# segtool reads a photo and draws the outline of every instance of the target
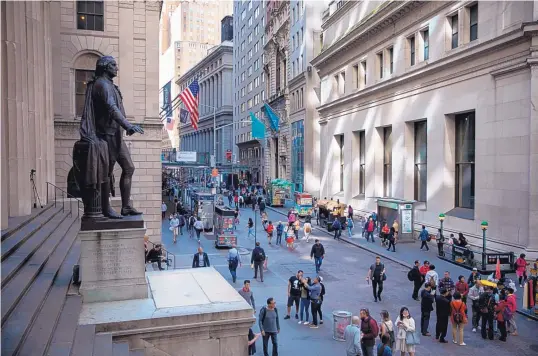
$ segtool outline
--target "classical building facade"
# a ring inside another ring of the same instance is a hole
[[[232,1],[224,0],[220,1],[206,0],[190,0],[176,1],[164,0],[162,8],[162,13],[160,21],[159,51],[160,55],[159,87],[161,88],[161,105],[162,101],[163,87],[169,84],[172,101],[179,93],[179,88],[175,85],[180,77],[186,73],[202,60],[206,56],[209,49],[221,43],[221,20],[228,15],[232,15],[233,7]],[[173,110],[174,122],[174,129],[163,133],[163,148],[179,147],[179,129],[178,110]]]
[[[133,179],[132,199],[135,207],[143,212],[151,241],[159,241],[161,228],[160,208],[161,196],[161,169],[160,164],[161,128],[158,98],[158,32],[160,1],[82,1],[22,2],[2,2],[2,20],[6,20],[7,31],[2,31],[3,41],[6,51],[2,51],[3,72],[14,77],[2,84],[2,99],[7,111],[2,113],[2,141],[8,148],[2,151],[2,165],[13,165],[13,169],[1,171],[12,179],[2,181],[2,192],[8,192],[12,198],[7,201],[9,216],[29,215],[33,198],[30,182],[22,178],[29,176],[31,169],[36,169],[36,184],[40,197],[46,201],[46,181],[66,191],[68,174],[72,166],[72,149],[75,141],[79,139],[79,129],[86,83],[92,77],[96,61],[102,55],[112,55],[118,60],[119,74],[115,81],[121,90],[128,119],[142,126],[146,134],[126,138],[136,170]],[[120,170],[117,165],[115,172],[116,182],[119,183]],[[53,194],[53,188],[49,187],[49,194]]]
[[[538,97],[538,74],[536,45],[538,32],[538,5],[533,2],[511,2],[509,6],[499,2],[357,2],[347,1],[327,10],[323,24],[323,51],[312,62],[321,77],[321,102],[319,108],[321,131],[321,196],[337,197],[366,212],[376,210],[376,197],[391,197],[415,201],[415,225],[424,224],[433,229],[439,227],[438,214],[446,213],[445,228],[451,232],[463,232],[473,244],[481,245],[480,221],[488,221],[488,246],[501,250],[526,251],[531,255],[538,255],[538,116],[532,102]]]
[[[263,174],[263,164],[264,140],[252,138],[251,111],[258,119],[262,119],[261,108],[266,97],[265,80],[263,73],[263,66],[264,44],[266,40],[265,31],[266,14],[265,9],[266,1],[250,1],[234,0],[234,75],[233,84],[234,106],[234,135],[235,145],[233,154],[234,164],[237,168],[238,173],[251,182],[261,183],[264,181]]]
[[[233,111],[232,86],[233,76],[233,42],[226,41],[209,50],[207,56],[190,70],[178,79],[177,84],[181,92],[196,78],[200,86],[199,99],[199,121],[197,131],[191,126],[190,117],[185,124],[180,122],[180,151],[206,152],[210,155],[216,154],[216,165],[223,168],[227,167],[231,169],[232,161],[233,137],[232,131]]]

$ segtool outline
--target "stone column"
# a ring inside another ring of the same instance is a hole
[[[217,108],[218,108],[222,106],[222,89],[223,85],[222,78],[222,74],[220,71],[217,75],[217,106],[216,104]]]
[[[529,108],[530,114],[530,135],[529,170],[529,229],[528,227],[529,235],[527,245],[527,250],[529,254],[528,258],[538,258],[538,113],[534,108],[533,103],[538,102],[538,51],[533,51],[530,58],[527,60],[530,65],[531,71],[531,108]],[[538,35],[535,34],[532,38],[532,48],[537,48],[538,44]]]
[[[391,141],[392,141],[392,190],[392,197],[403,199],[404,197],[405,175],[405,149],[404,144],[405,122],[399,121],[395,121],[392,127]]]
[[[205,99],[206,91],[205,82],[201,82],[203,83],[200,83],[200,104],[202,104],[199,111],[200,111],[200,114],[203,114],[205,109],[204,104],[205,106]]]

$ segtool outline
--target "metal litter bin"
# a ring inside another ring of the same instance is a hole
[[[351,325],[352,313],[345,311],[333,311],[333,339],[339,341],[345,341],[344,335],[346,326]]]

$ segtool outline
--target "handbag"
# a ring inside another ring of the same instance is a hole
[[[420,343],[420,336],[418,332],[416,331],[412,332],[406,332],[406,338],[405,340],[407,345],[419,345]]]
[[[386,281],[387,278],[386,273],[383,273],[382,281]]]

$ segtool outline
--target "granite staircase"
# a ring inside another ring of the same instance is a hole
[[[143,356],[143,350],[130,350],[126,343],[113,344],[111,334],[96,334],[93,326],[77,328],[78,317],[82,306],[82,299],[72,284],[73,265],[77,265],[80,257],[80,244],[76,238],[80,227],[81,205],[79,200],[66,199],[34,210],[29,216],[13,218],[9,218],[7,229],[1,231],[1,355],[6,356],[42,356],[46,355],[55,356],[87,355],[104,356]]]

